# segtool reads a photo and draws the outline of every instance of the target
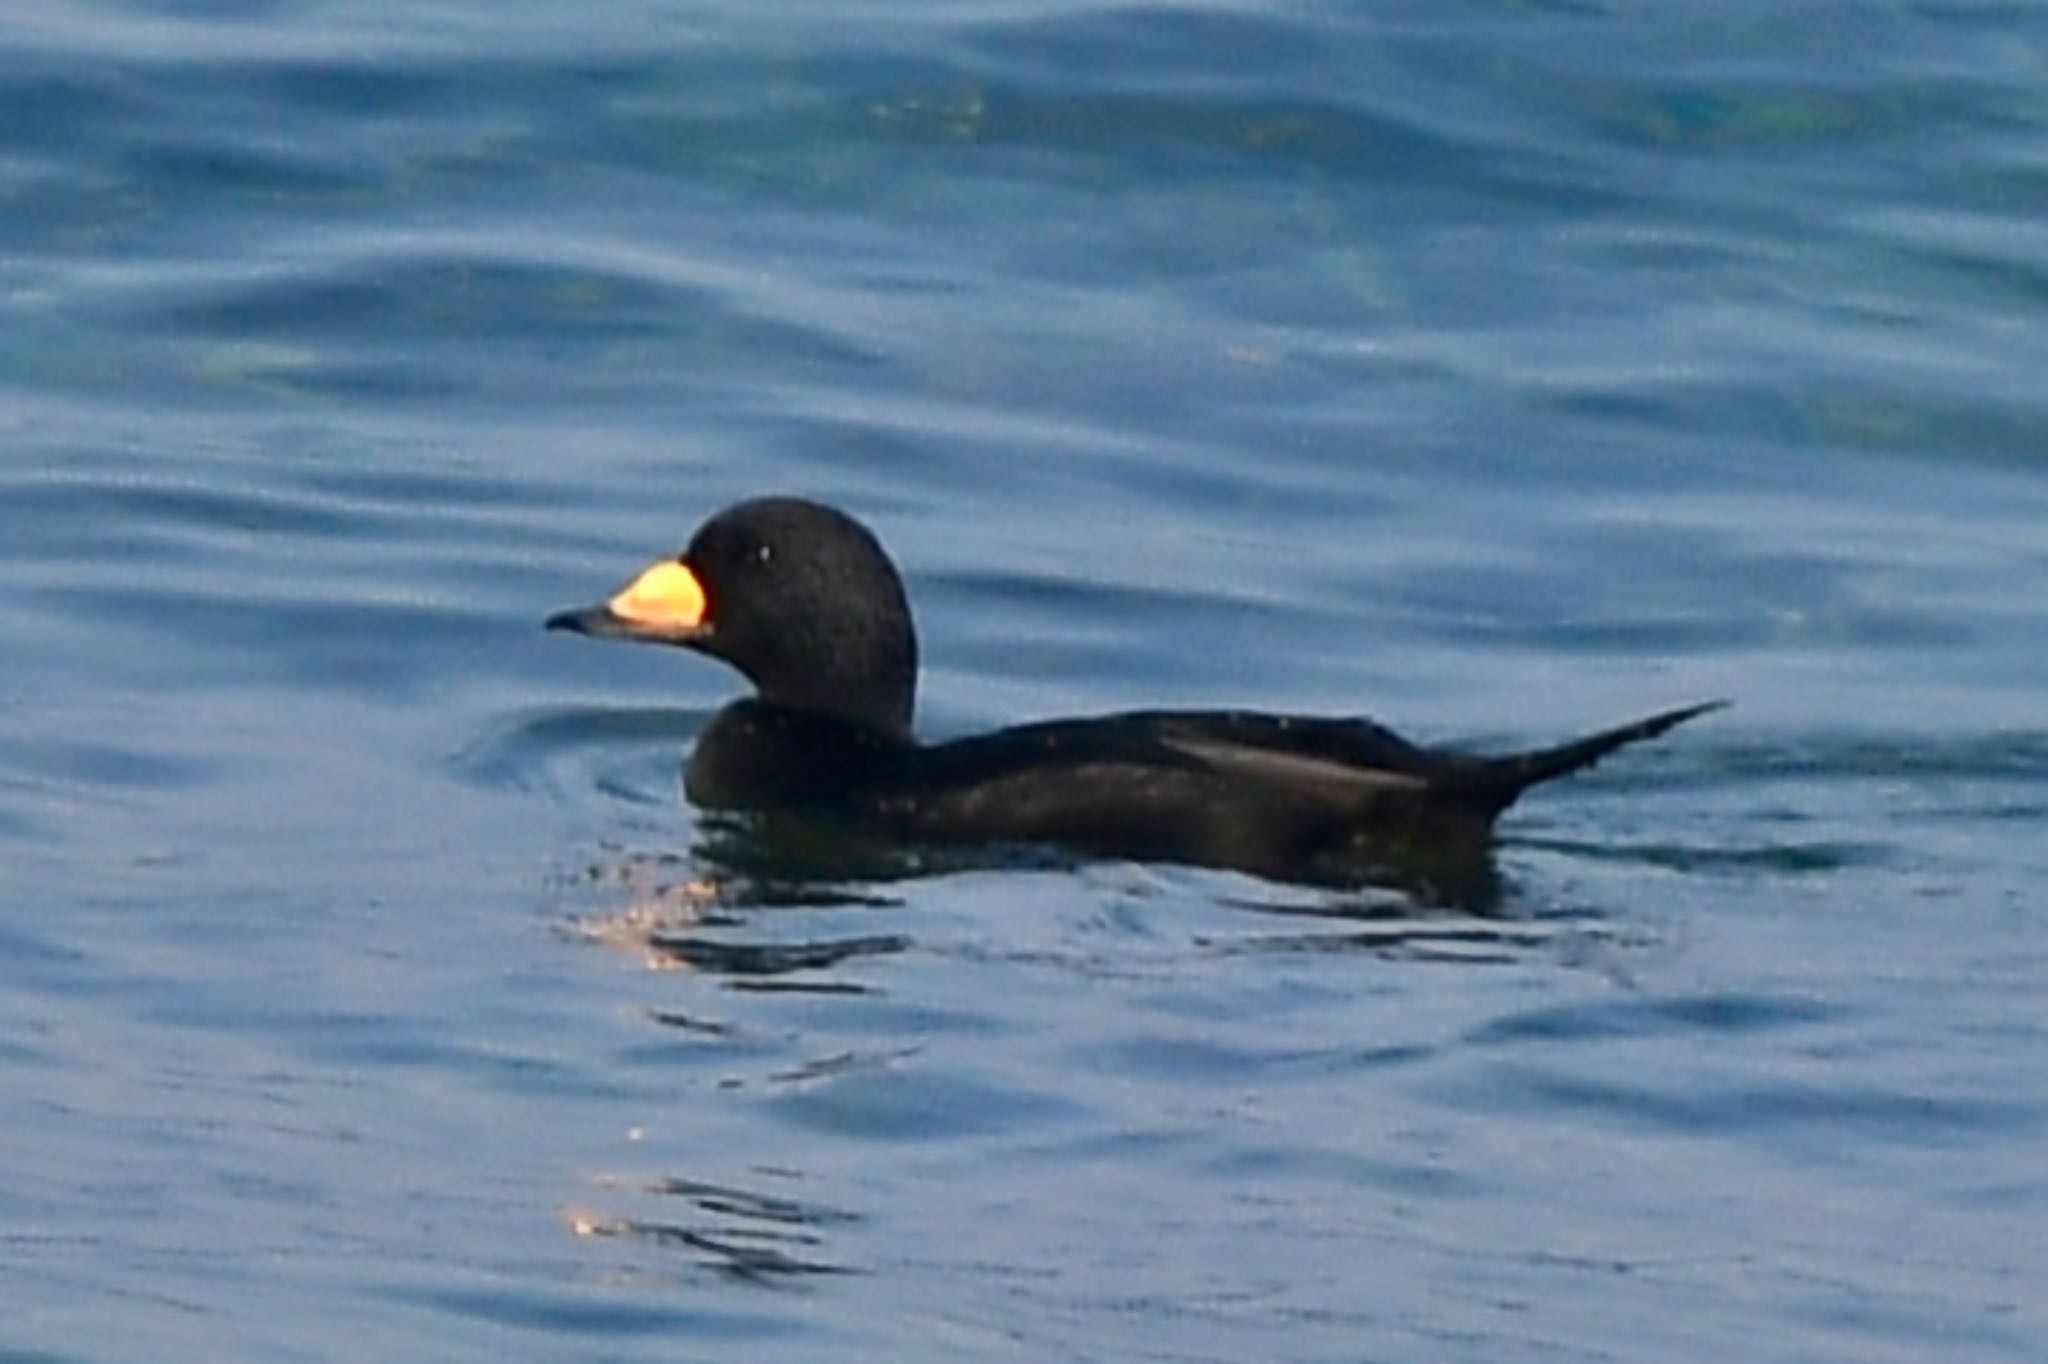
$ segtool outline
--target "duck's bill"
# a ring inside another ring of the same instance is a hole
[[[605,604],[590,607],[559,612],[545,619],[545,629],[552,631],[560,630],[600,638],[659,638],[644,627],[617,616]]]
[[[549,617],[544,626],[550,630],[564,630],[596,637],[636,639],[658,642],[691,643],[703,640],[710,632],[705,595],[698,579],[686,564],[667,559],[652,566],[604,604],[561,612]]]

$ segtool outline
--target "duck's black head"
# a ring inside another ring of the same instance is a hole
[[[908,735],[914,704],[918,649],[903,581],[874,536],[853,517],[826,505],[798,498],[777,497],[745,501],[719,512],[700,528],[681,557],[657,562],[602,606],[557,614],[546,625],[592,635],[681,645],[724,660],[746,675],[765,702],[850,718],[892,734]]]

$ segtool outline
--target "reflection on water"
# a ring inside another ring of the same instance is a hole
[[[783,1277],[851,1272],[849,1267],[828,1261],[824,1229],[857,1220],[852,1214],[783,1196],[765,1194],[674,1176],[660,1176],[637,1181],[601,1177],[594,1183],[644,1196],[643,1201],[670,1200],[684,1212],[664,1218],[615,1215],[581,1209],[564,1215],[571,1233],[581,1237],[626,1239],[688,1254],[699,1263],[743,1279],[770,1281]]]
[[[591,870],[592,882],[625,893],[628,905],[578,917],[574,929],[589,940],[635,953],[654,969],[688,969],[725,980],[734,988],[843,991],[864,988],[829,976],[840,963],[909,951],[915,942],[910,931],[787,937],[803,910],[901,910],[904,901],[883,891],[884,886],[975,871],[1071,869],[1079,860],[1054,850],[1027,848],[905,848],[821,821],[795,817],[720,814],[703,821],[692,855],[633,851]],[[1502,907],[1500,878],[1490,850],[1410,866],[1416,880],[1328,889],[1266,885],[1261,895],[1219,895],[1216,903],[1251,914],[1315,919],[1333,925],[1329,934],[1250,935],[1228,943],[1232,950],[1369,950],[1383,953],[1536,946],[1555,936],[1555,925],[1523,922]],[[687,1028],[704,1026],[684,1017],[656,1014],[657,1021]],[[1225,941],[1197,934],[1193,942],[1220,947]]]
[[[665,934],[652,938],[650,947],[686,966],[714,974],[748,978],[782,976],[797,972],[825,970],[849,959],[900,952],[910,946],[910,938],[899,935],[879,935],[788,943],[714,941],[699,937]]]
[[[785,814],[759,815],[720,813],[701,814],[694,851],[700,862],[725,877],[725,901],[737,897],[766,905],[876,903],[870,891],[849,888],[858,883],[887,883],[980,870],[1072,870],[1099,859],[1052,845],[987,843],[910,844],[878,837],[836,821]],[[1415,906],[1485,913],[1499,910],[1504,887],[1491,842],[1458,838],[1436,845],[1413,844],[1345,852],[1341,857],[1251,872],[1328,890],[1333,904],[1365,904],[1389,897]]]
[[[1265,901],[1233,897],[1224,902],[1248,913],[1314,920],[1328,924],[1327,930],[1220,937],[1200,935],[1193,940],[1203,946],[1239,954],[1287,952],[1366,952],[1389,958],[1418,961],[1500,963],[1524,959],[1533,951],[1554,951],[1566,940],[1583,940],[1602,931],[1601,920],[1591,913],[1476,912],[1476,906],[1453,907],[1391,895],[1336,894],[1321,902]]]
[[[622,851],[593,867],[582,883],[599,904],[573,921],[575,933],[594,944],[629,953],[663,974],[660,999],[634,1012],[654,1032],[689,1051],[676,1053],[679,1081],[692,1077],[727,1104],[749,1095],[772,1105],[797,1129],[833,1132],[849,1139],[930,1141],[955,1126],[961,1136],[1034,1126],[1069,1102],[1042,1088],[1020,1091],[991,1081],[994,1073],[930,1030],[917,994],[947,988],[978,963],[1055,970],[1089,993],[1230,959],[1314,959],[1355,954],[1407,965],[1509,965],[1567,952],[1569,942],[1603,932],[1597,916],[1584,912],[1486,913],[1431,904],[1391,885],[1340,890],[1280,886],[1192,870],[1130,868],[1135,904],[1159,899],[1160,922],[1097,963],[1014,950],[991,957],[983,940],[1007,931],[992,917],[960,942],[961,927],[920,909],[921,888],[953,878],[1029,874],[988,870],[986,854],[940,862],[789,821],[721,818],[708,822],[690,852]],[[598,1178],[599,1198],[564,1217],[577,1236],[686,1258],[722,1274],[755,1282],[873,1270],[834,1234],[865,1220],[841,1207],[790,1195],[772,1185],[817,1178],[801,1150],[769,1162],[740,1151],[741,1166],[714,1180],[678,1175]],[[875,1014],[869,1025],[843,1012],[826,1027],[806,1011],[760,1013],[740,1001],[774,994]],[[1159,894],[1181,877],[1212,878],[1211,913],[1182,929],[1173,923],[1190,909]],[[1360,1063],[1379,1067],[1425,1060],[1427,1049],[1375,1041]],[[1039,865],[1037,883],[1059,900],[1087,871]],[[1160,1057],[1199,1057],[1202,1048],[1178,1039],[1156,1043]],[[1104,1038],[1105,1054],[1150,1055],[1144,1042]],[[1276,919],[1305,925],[1300,931],[1271,932],[1264,925]]]
[[[769,911],[890,907],[898,902],[843,882],[844,862],[831,858],[806,867],[800,860],[764,875],[758,869],[772,865],[757,858],[750,861],[751,870],[737,870],[709,850],[732,847],[727,837],[708,838],[695,861],[670,853],[630,853],[590,871],[593,883],[624,891],[630,900],[626,907],[583,915],[573,922],[574,931],[593,941],[637,953],[654,969],[688,969],[751,982],[828,969],[844,960],[899,952],[910,946],[910,938],[895,934],[868,934],[795,941],[737,939],[730,930],[782,924],[784,918]]]

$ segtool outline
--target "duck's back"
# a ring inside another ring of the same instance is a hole
[[[1401,840],[1426,815],[1431,825],[1460,824],[1482,838],[1491,812],[1450,819],[1433,810],[1432,780],[1459,760],[1417,747],[1371,722],[1236,712],[1149,711],[1027,725],[921,749],[879,805],[883,819],[906,833],[926,838],[1055,843],[1095,853],[1272,871],[1295,869],[1355,842],[1363,829],[1386,841]]]
[[[1287,879],[1341,879],[1364,867],[1472,857],[1484,852],[1495,818],[1531,785],[1586,766],[1618,747],[1662,732],[1711,706],[1672,711],[1552,747],[1486,758],[1416,745],[1371,721],[1230,711],[1145,711],[1025,725],[929,746],[833,717],[747,700],[728,706],[701,737],[687,774],[688,793],[702,805],[751,809],[814,809],[846,816],[904,838],[949,842],[1055,844],[1088,854],[1238,868]]]

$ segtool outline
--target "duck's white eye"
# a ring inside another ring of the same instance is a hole
[[[768,563],[773,557],[772,545],[764,543],[757,546],[754,552],[754,556],[757,562],[764,564]]]

